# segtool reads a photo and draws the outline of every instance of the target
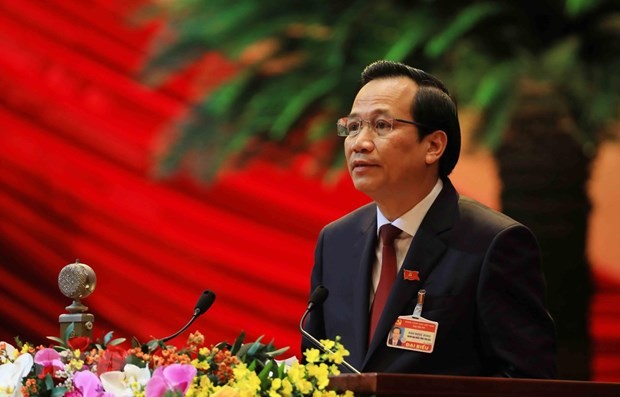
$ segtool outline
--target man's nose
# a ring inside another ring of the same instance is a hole
[[[360,130],[359,131],[355,136],[357,138],[363,137],[363,139],[374,139],[376,131],[375,130],[370,121],[362,121],[360,126]]]
[[[375,135],[373,129],[368,125],[367,129],[367,123],[361,126],[360,132],[351,138],[354,140],[352,144],[352,150],[356,152],[365,151],[371,151],[374,147],[374,141]]]

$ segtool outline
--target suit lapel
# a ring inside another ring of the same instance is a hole
[[[372,268],[375,256],[375,248],[377,243],[376,228],[376,206],[372,206],[373,210],[364,220],[359,230],[359,235],[351,252],[357,253],[352,258],[352,263],[356,263],[360,265],[355,267],[357,272],[351,275],[353,291],[353,322],[354,344],[351,348],[351,363],[356,367],[360,367],[368,348],[369,308],[369,302]]]
[[[411,315],[404,312],[413,300],[417,299],[417,294],[423,284],[438,263],[448,247],[447,242],[442,239],[442,233],[452,228],[456,215],[458,200],[458,195],[449,181],[445,178],[443,189],[429,210],[412,241],[401,268],[387,301],[383,312],[376,329],[375,336],[371,342],[362,368],[366,365],[377,348],[385,343],[385,337],[399,315]],[[418,270],[420,281],[404,280],[404,270]]]

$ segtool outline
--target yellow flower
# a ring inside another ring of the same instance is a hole
[[[291,382],[287,379],[283,379],[282,382],[282,389],[280,392],[280,394],[284,397],[289,397],[292,395],[293,389]]]
[[[244,363],[239,363],[233,370],[235,380],[233,384],[238,390],[240,397],[252,397],[258,394],[260,390],[261,386],[261,381],[257,374],[253,371],[249,370]]]
[[[268,392],[269,397],[282,397],[278,392],[273,390],[269,390],[269,394]]]
[[[320,352],[319,350],[314,348],[310,348],[305,351],[304,354],[308,363],[316,363],[320,358]]]
[[[287,378],[290,380],[291,384],[295,385],[303,379],[305,378],[305,367],[300,364],[297,362],[290,367],[287,373]]]
[[[191,365],[198,369],[207,370],[210,368],[210,364],[206,361],[199,361],[198,359],[194,359],[191,361]]]
[[[217,390],[207,375],[201,375],[203,376],[196,377],[193,382],[190,386],[186,393],[186,397],[209,397]]]
[[[270,391],[271,390],[275,391],[281,388],[282,384],[282,380],[278,378],[272,380]]]
[[[336,343],[332,340],[326,339],[320,341],[326,348],[330,350],[334,348]]]
[[[292,386],[296,388],[300,393],[305,394],[309,394],[312,390],[313,387],[311,382],[308,381],[306,375],[306,369],[310,366],[314,366],[314,364],[308,364],[306,367],[298,363],[294,363],[289,369],[287,373],[287,378]]]
[[[306,379],[302,379],[298,382],[297,382],[295,386],[296,386],[300,393],[305,394],[303,395],[308,394],[312,391],[313,387],[312,383]]]
[[[337,364],[342,364],[344,360],[344,353],[342,350],[338,350],[328,355],[328,360],[332,361]]]
[[[317,388],[321,390],[325,389],[329,382],[329,368],[326,364],[322,363],[318,365],[307,366],[308,371],[308,375],[316,378],[317,384]]]
[[[82,360],[76,359],[72,359],[69,363],[69,368],[74,371],[79,371],[83,369],[84,365],[84,361]]]
[[[212,393],[212,397],[240,397],[240,395],[239,391],[232,387],[227,385],[226,385],[222,387],[218,390],[218,391],[213,394]]]
[[[279,378],[276,378],[272,380],[271,386],[269,392],[269,397],[289,397],[292,391],[292,386],[287,380],[283,380]]]

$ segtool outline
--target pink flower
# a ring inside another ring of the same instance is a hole
[[[178,393],[184,395],[197,373],[196,369],[194,366],[187,364],[172,364],[165,367],[158,367],[154,372],[149,382],[147,383],[145,393],[146,397],[163,397],[167,392]]]
[[[102,385],[97,375],[87,370],[76,373],[73,378],[73,382],[75,389],[81,393],[81,396],[88,397],[114,397],[114,395],[109,393],[104,392]]]
[[[35,355],[34,359],[34,363],[43,367],[43,371],[39,374],[39,378],[43,379],[48,373],[53,377],[57,370],[61,370],[65,368],[65,364],[62,363],[60,354],[56,350],[49,348],[45,348],[38,351]]]

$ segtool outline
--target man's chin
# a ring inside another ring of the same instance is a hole
[[[356,179],[352,181],[355,188],[355,189],[362,193],[363,193],[372,198],[376,192],[377,190],[377,184],[374,182],[367,179]]]

